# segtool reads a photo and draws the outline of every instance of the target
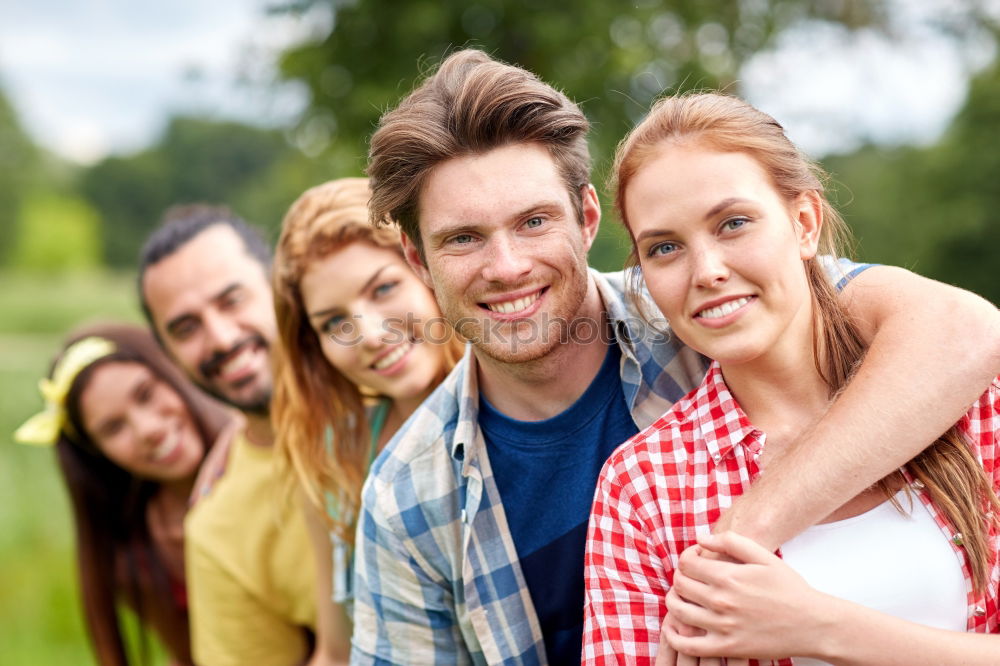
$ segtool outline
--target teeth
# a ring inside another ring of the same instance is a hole
[[[400,360],[408,352],[412,345],[410,343],[406,343],[397,347],[397,348],[385,356],[376,361],[373,366],[376,370],[380,370],[389,367]]]
[[[533,294],[516,300],[501,303],[487,304],[488,309],[497,313],[508,314],[518,312],[524,310],[536,301],[539,297],[541,292],[537,292]]]
[[[252,361],[252,350],[250,344],[243,348],[237,355],[220,366],[220,374],[227,375],[238,373],[242,371],[248,367]]]
[[[697,316],[709,319],[719,318],[727,315],[735,311],[751,301],[751,297],[743,297],[738,299],[721,304],[721,305],[706,309],[699,312]]]
[[[163,441],[159,444],[153,452],[152,460],[157,461],[162,460],[172,453],[180,442],[180,437],[175,431],[165,437]]]

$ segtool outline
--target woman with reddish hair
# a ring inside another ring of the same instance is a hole
[[[851,319],[838,302],[832,259],[846,226],[823,194],[822,172],[796,149],[775,120],[737,98],[718,94],[693,94],[662,99],[620,145],[616,160],[617,206],[632,239],[637,272],[676,337],[713,361],[702,384],[646,429],[621,446],[604,466],[595,497],[587,544],[584,662],[694,664],[698,658],[795,659],[795,664],[996,664],[1000,658],[1000,640],[980,634],[1000,629],[997,498],[1000,481],[1000,384],[996,380],[961,420],[916,457],[846,502],[819,524],[781,545],[780,556],[737,534],[709,535],[714,522],[775,460],[793,450],[799,435],[820,419],[860,365],[867,348],[861,323]],[[866,267],[849,264],[845,280]]]
[[[275,351],[275,387],[272,409],[277,444],[308,499],[306,512],[317,560],[318,604],[317,653],[334,662],[346,662],[350,646],[354,532],[362,487],[372,460],[420,403],[433,391],[461,355],[463,346],[442,319],[433,294],[405,262],[397,229],[369,225],[367,204],[371,193],[366,178],[345,178],[324,183],[305,192],[285,215],[275,257],[273,281],[279,338]]]

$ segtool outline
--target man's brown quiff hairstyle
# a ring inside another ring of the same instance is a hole
[[[582,221],[582,188],[589,183],[590,159],[586,136],[590,125],[581,110],[563,94],[524,69],[497,61],[481,51],[470,49],[454,53],[444,60],[439,68],[393,110],[383,115],[371,140],[368,167],[372,193],[369,208],[372,224],[383,225],[396,221],[424,256],[419,229],[419,196],[428,173],[438,164],[457,157],[487,152],[510,144],[537,143],[545,147],[555,162],[568,191],[578,220]]]

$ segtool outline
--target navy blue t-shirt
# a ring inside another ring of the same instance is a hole
[[[521,565],[540,623],[550,664],[579,664],[581,656],[584,594],[584,561],[586,533],[596,482],[605,461],[617,446],[638,432],[625,401],[620,375],[621,351],[613,340],[597,375],[583,395],[565,411],[544,421],[527,422],[509,419],[481,397],[479,418],[492,468]]]

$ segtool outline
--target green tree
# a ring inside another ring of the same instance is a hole
[[[106,263],[118,267],[132,267],[142,243],[169,206],[180,203],[203,202],[227,204],[251,222],[272,230],[277,228],[283,214],[294,197],[323,177],[319,163],[306,157],[288,143],[281,131],[257,128],[237,123],[178,116],[170,121],[164,134],[154,146],[135,155],[110,157],[85,171],[81,179],[81,190],[99,211],[103,220],[103,245]]]
[[[1000,189],[997,185],[1000,169],[1000,137],[996,129],[1000,124],[1000,62],[996,62],[973,79],[967,100],[941,141],[927,148],[908,147],[885,151],[869,146],[851,155],[827,159],[826,164],[835,175],[841,209],[860,241],[862,259],[904,266],[927,276],[972,290],[1000,304]]]
[[[22,129],[14,110],[0,90],[0,238],[7,239],[0,244],[0,266],[10,262],[13,245],[10,239],[15,237],[18,226],[17,221],[24,193],[35,180],[39,162],[38,150]]]
[[[863,0],[824,2],[777,0],[734,2],[727,0],[639,0],[629,3],[582,0],[504,2],[500,0],[414,0],[404,3],[387,0],[303,0],[277,10],[288,12],[328,11],[332,19],[330,31],[284,52],[279,63],[284,78],[304,83],[310,94],[310,105],[300,124],[321,132],[333,146],[363,147],[383,110],[396,104],[417,78],[451,50],[464,45],[477,46],[506,61],[516,63],[563,87],[567,94],[580,103],[593,124],[591,144],[596,167],[594,181],[602,183],[615,144],[664,90],[698,87],[732,87],[742,64],[752,55],[770,45],[781,30],[807,19],[835,21],[850,27],[883,26],[885,18],[880,3]],[[605,223],[591,256],[592,263],[603,268],[620,268],[628,243],[618,225]],[[356,150],[356,170],[364,167],[364,151]]]
[[[49,273],[84,268],[94,268],[100,265],[101,259],[100,236],[100,221],[96,212],[88,203],[77,196],[60,194],[54,191],[34,191],[23,199],[16,245],[11,264],[16,268]]]

